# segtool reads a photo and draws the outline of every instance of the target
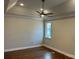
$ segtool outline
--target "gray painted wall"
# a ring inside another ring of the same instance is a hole
[[[38,20],[32,19],[29,18],[29,19],[25,17],[19,16],[14,15],[16,16],[11,15],[7,15],[9,16],[5,16],[4,25],[5,30],[3,31],[5,31],[4,34],[5,34],[4,37],[5,38],[4,41],[5,45],[5,49],[11,49],[25,47],[37,45],[41,44],[43,35],[43,26],[42,21]]]
[[[61,16],[63,16],[63,14],[62,13],[64,13],[64,15],[66,17],[66,16],[70,18],[60,18],[60,19],[56,19],[52,22],[52,31],[53,31],[53,34],[52,34],[52,39],[50,40],[49,39],[46,39],[44,40],[44,44],[50,45],[49,46],[53,47],[59,50],[74,55],[74,50],[75,50],[75,17],[69,17],[69,16],[65,15],[65,13],[71,13],[70,15],[74,14],[75,11],[75,0],[68,0],[65,2],[53,8],[54,11],[56,11],[57,14],[59,14],[59,17],[60,17],[60,14],[62,14]],[[73,12],[72,14],[71,12]],[[53,19],[53,18],[52,19]]]
[[[71,18],[60,19],[59,21],[59,19],[52,21],[52,39],[44,39],[44,44],[45,44],[52,47],[64,52],[74,55],[75,50],[74,52],[75,48],[75,22],[74,17],[69,17]]]

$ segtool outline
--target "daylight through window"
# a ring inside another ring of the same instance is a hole
[[[45,38],[49,38],[50,39],[52,34],[52,30],[51,26],[52,28],[52,24],[48,22],[45,24]]]

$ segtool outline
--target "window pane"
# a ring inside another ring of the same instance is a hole
[[[52,35],[51,30],[51,23],[46,23],[46,24],[45,28],[46,26],[45,31],[45,37],[47,38],[51,38],[51,33]]]

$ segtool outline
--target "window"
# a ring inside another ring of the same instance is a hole
[[[46,22],[45,25],[45,38],[51,39],[52,35],[52,23],[48,22]]]

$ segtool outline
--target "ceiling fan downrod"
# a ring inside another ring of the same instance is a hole
[[[42,0],[42,10],[43,8],[42,13],[44,10],[44,4],[45,0]]]
[[[45,0],[42,0],[42,2],[45,2]]]

